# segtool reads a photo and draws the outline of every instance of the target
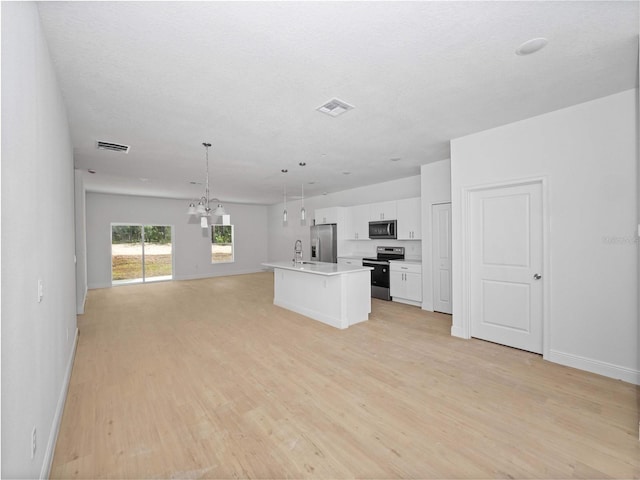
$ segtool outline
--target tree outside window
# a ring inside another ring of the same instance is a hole
[[[212,243],[211,252],[211,263],[226,263],[234,261],[234,250],[233,225],[212,225],[211,230],[211,239]]]

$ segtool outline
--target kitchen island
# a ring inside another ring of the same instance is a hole
[[[261,264],[274,270],[274,304],[340,329],[368,320],[368,316],[371,311],[370,281],[371,267],[366,267],[320,262],[303,262],[282,261]]]

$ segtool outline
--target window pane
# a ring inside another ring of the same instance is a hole
[[[211,230],[211,239],[212,243],[211,252],[211,259],[212,263],[234,262],[233,235],[233,225],[212,225]]]
[[[143,278],[142,243],[142,231],[141,226],[127,225],[114,225],[112,228],[112,280],[114,284],[122,283],[141,282]]]
[[[145,280],[167,280],[172,278],[172,251],[171,226],[154,226],[144,225],[144,238]]]

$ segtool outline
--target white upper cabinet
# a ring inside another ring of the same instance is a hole
[[[341,207],[331,207],[329,208],[315,209],[315,224],[335,224],[339,223],[340,213]]]
[[[359,205],[346,208],[346,239],[351,240],[368,240],[369,204]]]
[[[399,200],[397,202],[397,238],[403,240],[408,240],[421,239],[421,199],[419,198],[414,198]]]
[[[369,220],[372,221],[389,220],[393,220],[397,219],[397,210],[396,201],[390,201],[388,202],[384,202],[372,204],[369,205]]]

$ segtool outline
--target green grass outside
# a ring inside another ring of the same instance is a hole
[[[114,255],[112,258],[112,276],[113,280],[128,280],[142,277],[142,255]],[[145,277],[167,276],[172,275],[172,264],[171,255],[145,255]]]

